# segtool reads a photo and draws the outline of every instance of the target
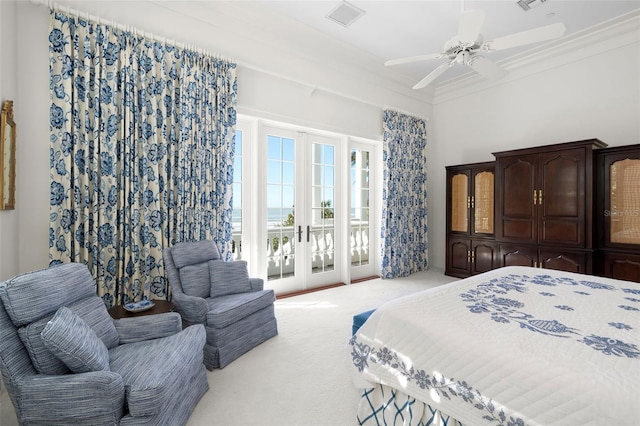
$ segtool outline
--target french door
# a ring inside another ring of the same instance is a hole
[[[373,223],[376,223],[373,207],[375,203],[374,184],[374,162],[375,154],[372,144],[351,141],[349,145],[350,173],[350,199],[349,203],[350,217],[349,225],[350,275],[350,280],[355,280],[376,275],[375,259],[377,254],[372,251],[373,243],[376,239]]]
[[[337,184],[341,179],[340,171],[342,166],[339,139],[264,125],[260,130],[259,147],[265,151],[261,157],[264,165],[259,187],[264,199],[260,200],[264,213],[260,232],[265,238],[265,249],[262,255],[258,254],[257,262],[267,281],[266,286],[275,289],[277,293],[299,291],[340,281],[343,253],[341,231],[343,220],[342,194]]]
[[[373,141],[359,140],[341,135],[327,134],[280,124],[266,124],[260,120],[240,118],[236,129],[233,186],[233,258],[248,261],[250,275],[265,279],[265,288],[272,288],[279,294],[304,290],[325,285],[372,276],[378,274],[379,252],[371,248],[380,246],[376,231],[379,218],[374,207],[380,195],[375,189],[375,159],[380,157],[379,147]]]

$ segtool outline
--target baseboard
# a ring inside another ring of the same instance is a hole
[[[351,284],[354,284],[372,280],[380,278],[380,276],[379,275],[375,275],[373,276],[365,277],[351,280]]]
[[[290,292],[276,295],[276,299],[281,299],[310,293],[324,290],[337,287],[343,286],[346,284],[341,282],[342,283],[337,283],[309,289],[297,291]]]

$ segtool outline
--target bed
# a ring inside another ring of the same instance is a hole
[[[362,390],[357,416],[359,424],[414,425],[609,425],[640,425],[640,286],[636,283],[552,270],[513,266],[498,269],[391,301],[378,308],[350,340],[348,358],[355,385]]]

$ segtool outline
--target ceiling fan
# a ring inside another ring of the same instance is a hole
[[[412,89],[420,89],[430,84],[448,69],[456,63],[466,65],[487,79],[499,79],[505,75],[506,71],[490,60],[481,55],[482,52],[492,52],[553,39],[562,36],[565,31],[564,23],[557,23],[497,38],[490,41],[484,41],[481,32],[486,14],[481,10],[463,10],[458,27],[458,34],[446,42],[442,52],[396,59],[386,61],[384,65],[389,66],[428,60],[446,58],[446,62],[440,65],[415,85]]]

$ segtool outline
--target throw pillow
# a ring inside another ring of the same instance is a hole
[[[45,346],[41,333],[57,311],[53,311],[52,313],[18,330],[20,338],[28,351],[36,371],[42,374],[53,375],[67,374],[70,370],[64,363]],[[108,349],[118,346],[120,337],[102,299],[94,295],[94,296],[71,304],[66,307],[80,317],[88,326],[92,328],[98,337],[104,342]]]
[[[213,261],[209,261],[209,268],[211,285],[210,292],[210,297],[217,297],[230,294],[241,293],[251,291],[251,286],[249,280],[247,265],[247,261],[233,261],[229,262],[218,260]]]
[[[72,372],[77,373],[96,371],[109,370],[109,356],[107,347],[91,328],[77,315],[67,307],[61,307],[45,327],[41,333],[42,338],[46,347],[66,364]]]
[[[209,297],[210,291],[210,276],[209,267],[207,262],[193,265],[188,265],[180,268],[179,272],[182,289],[184,293],[190,296],[205,298]]]

